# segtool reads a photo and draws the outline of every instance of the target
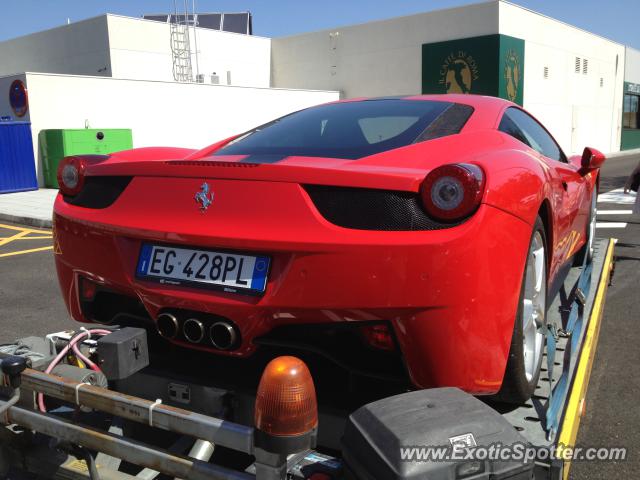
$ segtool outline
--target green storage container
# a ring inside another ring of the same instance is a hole
[[[130,129],[47,129],[39,132],[39,143],[43,164],[43,174],[46,187],[53,188],[58,188],[57,175],[58,164],[63,157],[67,156],[85,154],[106,154],[133,148],[132,143],[132,133]]]

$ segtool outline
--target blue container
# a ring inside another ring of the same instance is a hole
[[[0,122],[0,194],[5,193],[32,190],[36,190],[38,186],[35,168],[35,163],[31,131],[31,126],[29,122]]]

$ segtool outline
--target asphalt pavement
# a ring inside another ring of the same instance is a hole
[[[60,292],[55,271],[52,247],[51,230],[20,226],[0,221],[0,344],[31,335],[40,335],[72,327],[77,324],[69,319]]]
[[[571,470],[572,479],[636,478],[640,470],[640,411],[638,397],[640,390],[640,302],[640,217],[628,214],[632,207],[627,197],[614,191],[622,188],[627,177],[640,159],[639,155],[631,158],[613,158],[607,161],[602,172],[601,193],[614,192],[600,197],[597,236],[617,238],[615,275],[607,296],[600,336],[586,402],[586,411],[578,436],[578,445],[588,447],[628,447],[628,459],[620,462],[592,462],[574,463]],[[29,335],[39,335],[79,326],[68,317],[58,285],[55,270],[50,229],[38,229],[0,222],[0,309],[2,316],[0,323],[0,343],[7,342]]]

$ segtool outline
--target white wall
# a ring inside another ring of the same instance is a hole
[[[109,58],[107,24],[106,15],[86,20],[5,41],[0,43],[0,75],[14,74],[29,71],[73,74],[82,75],[97,75],[108,76],[112,73]]]
[[[345,98],[364,96],[378,96],[422,93],[422,44],[498,33],[498,7],[496,2],[488,2],[392,19],[281,38],[272,39],[272,85],[276,87],[324,89],[339,90]]]
[[[132,128],[134,147],[159,146],[172,146],[200,148],[232,135],[239,133],[293,111],[320,103],[337,100],[338,92],[274,89],[207,85],[60,75],[26,74],[30,105],[30,117],[37,159],[37,135],[42,129],[61,128],[84,128],[86,120],[92,128]],[[39,169],[40,159],[37,168],[40,180],[42,176]]]
[[[640,51],[626,46],[625,51],[625,81],[640,84]]]
[[[171,50],[169,25],[139,18],[124,17],[108,14],[10,40],[0,43],[0,76],[25,72],[35,72],[98,76],[112,76],[116,78],[173,81],[173,66]],[[217,72],[222,84],[226,84],[229,77],[231,85],[261,87],[270,86],[271,40],[267,38],[197,28],[195,37],[191,28],[191,42],[193,71],[196,75],[196,44],[198,53],[197,64],[199,71],[205,75],[205,82],[209,83],[212,72]]]
[[[500,2],[500,33],[525,39],[524,86],[524,107],[545,124],[567,153],[579,153],[587,145],[608,152],[619,150],[624,58],[624,46],[545,16],[512,4]],[[575,72],[576,57],[580,58],[580,73]],[[587,74],[583,71],[584,59],[588,60]],[[543,77],[545,65],[549,72],[548,80]]]
[[[270,68],[271,40],[267,38],[197,28],[195,40],[191,29],[192,68],[195,76],[196,72],[196,44],[198,52],[197,62],[200,73],[205,74],[205,82],[209,84],[211,73],[216,72],[222,84],[227,84],[227,71],[230,72],[231,85],[259,87],[268,87],[270,83]],[[171,44],[169,24],[134,18],[108,15],[109,46],[111,53],[113,77],[119,78],[173,81]]]

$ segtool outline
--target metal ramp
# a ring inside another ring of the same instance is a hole
[[[573,446],[581,413],[590,367],[583,371],[578,368],[583,361],[590,363],[597,338],[604,294],[608,285],[612,261],[614,240],[605,239],[595,241],[590,290],[583,308],[583,323],[582,328],[574,332],[573,336],[560,336],[557,341],[556,353],[553,364],[552,383],[549,383],[549,373],[547,369],[547,353],[544,354],[541,376],[533,397],[525,404],[511,410],[502,411],[503,416],[533,445],[543,447]],[[568,311],[575,300],[576,289],[581,272],[581,268],[572,268],[559,292],[548,310],[548,320],[555,320],[559,326],[566,326]],[[567,376],[568,391],[557,417],[559,428],[557,432],[549,432],[546,423],[547,410],[549,406],[551,394],[557,394],[558,380],[564,372]],[[536,478],[559,478],[569,470],[563,472],[561,464],[547,464],[542,466]]]

